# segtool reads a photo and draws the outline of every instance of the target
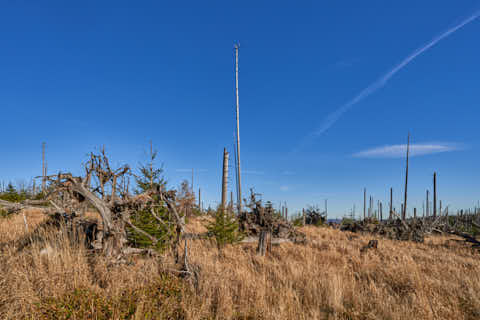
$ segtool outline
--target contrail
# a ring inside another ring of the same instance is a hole
[[[469,23],[480,17],[480,9],[472,15],[462,21],[454,26],[435,37],[430,41],[421,47],[417,48],[417,49],[389,71],[383,75],[353,98],[349,101],[327,116],[325,120],[321,124],[318,129],[313,132],[305,138],[296,150],[297,150],[306,144],[312,139],[322,134],[326,131],[347,111],[353,106],[358,103],[384,86],[395,74],[406,66],[418,56],[432,47],[445,38]]]

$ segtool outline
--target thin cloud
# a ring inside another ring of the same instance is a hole
[[[295,173],[296,172],[286,170],[281,173],[283,175],[294,175]]]
[[[373,148],[361,151],[353,154],[354,157],[363,158],[397,158],[406,156],[407,144],[399,144],[397,145],[387,145]],[[423,144],[411,144],[409,154],[411,156],[418,156],[439,153],[450,152],[460,150],[463,148],[459,144],[447,143],[425,143]]]
[[[418,48],[396,65],[388,71],[346,103],[338,108],[324,119],[318,128],[303,139],[293,152],[296,152],[317,138],[325,132],[339,120],[341,116],[345,113],[352,107],[380,89],[385,86],[392,77],[420,55],[434,46],[439,42],[463,27],[477,19],[480,15],[480,11],[479,9],[465,19],[441,33],[422,46]]]
[[[285,185],[281,185],[283,186],[280,186],[280,190],[284,192],[288,191],[289,189],[289,187]]]

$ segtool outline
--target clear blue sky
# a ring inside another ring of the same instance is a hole
[[[0,102],[2,125],[0,180],[28,179],[41,173],[41,143],[46,140],[49,173],[68,170],[79,173],[86,154],[97,146],[105,145],[115,161],[135,165],[144,158],[149,141],[153,140],[172,187],[192,174],[185,169],[196,168],[195,187],[201,186],[206,203],[215,203],[220,197],[222,147],[227,147],[233,156],[234,128],[234,102],[233,42],[240,40],[240,107],[243,190],[253,187],[267,200],[287,201],[291,212],[309,204],[321,203],[328,197],[330,216],[341,216],[355,203],[359,212],[363,202],[363,187],[376,199],[387,201],[388,187],[393,187],[397,208],[403,191],[405,161],[394,145],[406,144],[407,132],[411,132],[415,151],[410,163],[409,207],[421,208],[426,188],[431,188],[432,173],[438,171],[439,198],[453,207],[472,207],[480,197],[479,125],[480,115],[480,18],[470,22],[418,56],[373,93],[350,108],[321,134],[317,134],[329,115],[353,99],[413,52],[480,9],[480,1],[296,1],[286,2],[242,1],[235,5],[230,1],[135,2],[131,1],[3,1],[0,5]]]

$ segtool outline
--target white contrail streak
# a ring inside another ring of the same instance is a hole
[[[395,74],[406,66],[418,56],[432,47],[445,38],[469,23],[480,17],[480,9],[473,14],[459,23],[435,37],[430,41],[428,43],[417,49],[389,71],[379,78],[374,82],[349,101],[327,116],[325,120],[321,124],[318,129],[311,133],[302,144],[303,145],[309,140],[322,134],[327,130],[347,111],[353,106],[358,103],[384,86]]]

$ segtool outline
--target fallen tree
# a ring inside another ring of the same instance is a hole
[[[424,242],[425,227],[421,220],[414,220],[404,221],[400,219],[394,219],[380,222],[375,219],[366,219],[361,221],[347,220],[340,225],[340,230],[345,231],[375,234],[383,236],[390,239],[397,240],[420,242]]]
[[[13,203],[1,200],[0,205],[10,212],[18,212],[25,209],[36,209],[41,210],[48,215],[45,226],[54,226],[67,223],[71,226],[66,228],[67,232],[90,233],[87,237],[89,247],[101,253],[114,261],[120,261],[126,254],[149,251],[147,249],[130,247],[127,234],[132,231],[149,239],[154,245],[163,239],[138,227],[131,219],[139,212],[145,212],[161,225],[173,230],[175,234],[173,244],[176,248],[184,231],[185,217],[178,212],[176,204],[176,192],[172,190],[168,191],[161,185],[152,183],[151,188],[140,194],[132,196],[123,188],[126,177],[132,173],[128,165],[113,169],[103,148],[98,154],[92,153],[85,166],[85,174],[81,176],[74,176],[70,173],[61,173],[45,177],[49,184],[49,191],[44,200],[36,202],[28,201],[20,203]],[[90,207],[99,214],[99,221],[95,226],[85,218],[85,213]],[[168,218],[163,217],[158,214],[158,208],[168,212]],[[29,235],[30,240],[36,238]]]
[[[259,238],[262,232],[265,231],[271,234],[272,240],[274,242],[278,242],[275,238],[287,239],[295,243],[306,243],[306,236],[294,228],[293,224],[282,217],[281,215],[277,214],[271,205],[263,206],[261,200],[256,198],[257,195],[251,190],[250,203],[246,206],[251,210],[242,212],[238,218],[240,231],[246,235],[247,239]]]

